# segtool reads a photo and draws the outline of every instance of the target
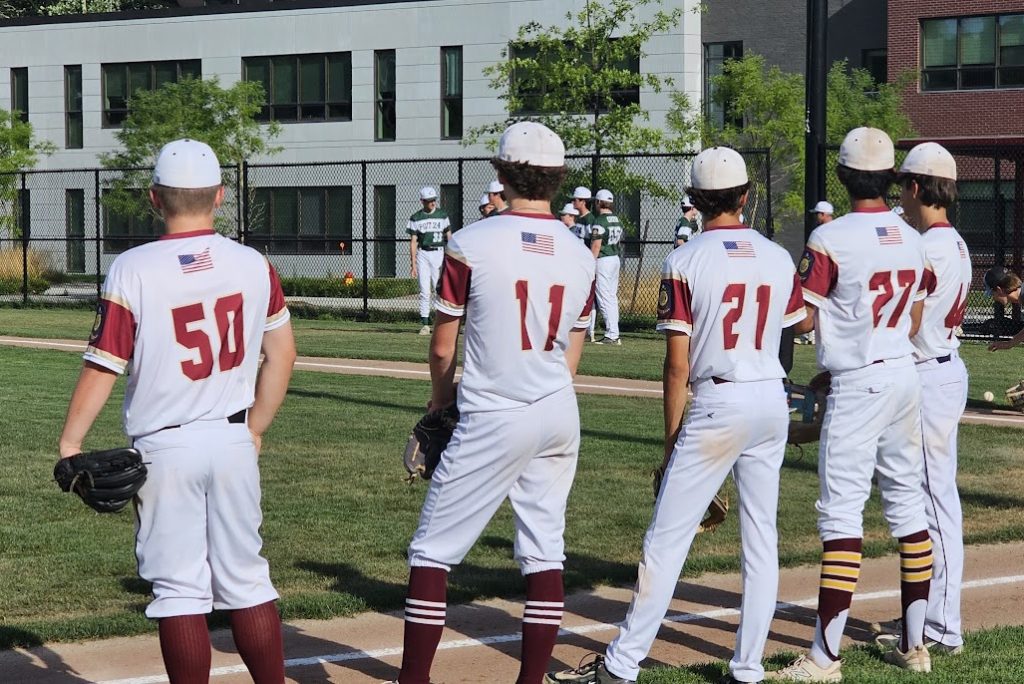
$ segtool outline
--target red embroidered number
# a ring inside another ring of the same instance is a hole
[[[562,312],[565,287],[561,285],[551,285],[548,299],[550,306],[547,334],[543,351],[551,351],[554,347],[554,342]],[[524,351],[533,349],[527,326],[528,296],[528,281],[520,280],[516,282],[516,297],[519,303],[521,343],[521,347]]]
[[[882,309],[895,297],[895,291],[892,281],[892,270],[874,273],[869,282],[870,291],[878,293],[872,305],[874,327],[878,328],[882,318]],[[910,297],[910,290],[918,279],[915,270],[900,270],[896,272],[897,286],[903,290],[897,304],[887,322],[887,327],[892,328],[896,327]]]
[[[207,320],[203,304],[196,303],[172,309],[172,314],[176,339],[179,344],[189,349],[197,350],[199,354],[199,362],[188,359],[180,362],[182,372],[192,380],[196,381],[211,377],[213,370],[213,354],[210,336],[204,330],[189,326]],[[244,358],[243,297],[240,292],[217,299],[214,305],[214,315],[220,344],[218,360],[219,370],[223,372],[239,366]]]
[[[727,285],[723,295],[722,302],[727,304],[733,303],[732,307],[723,318],[723,335],[724,349],[729,350],[736,348],[740,335],[732,330],[742,316],[746,295],[746,285],[741,282]],[[766,326],[771,293],[771,285],[764,284],[757,287],[755,297],[757,305],[757,313],[754,345],[757,350],[762,350],[764,330]]]
[[[967,308],[967,300],[963,296],[963,284],[961,283],[956,300],[944,320],[944,325],[949,331],[947,339],[952,339],[956,328],[961,325]]]

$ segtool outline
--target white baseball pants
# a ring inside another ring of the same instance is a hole
[[[566,503],[575,473],[579,444],[579,413],[574,389],[570,386],[521,409],[465,413],[461,415],[451,441],[434,473],[408,553],[410,566],[436,567],[447,570],[461,562],[504,500],[510,500],[515,522],[515,557],[524,574],[562,569],[565,558],[563,539]]]
[[[154,600],[147,607],[146,616],[152,618],[209,613],[213,609],[235,610],[259,605],[279,598],[270,580],[268,563],[260,554],[262,544],[259,529],[262,522],[260,480],[256,453],[247,426],[218,420],[194,422],[174,429],[166,429],[135,440],[134,447],[140,450],[149,470],[147,480],[138,493],[136,509],[136,552],[140,577],[153,583]]]
[[[927,528],[924,499],[920,403],[920,382],[910,355],[899,359],[888,360],[857,369],[833,374],[821,436],[819,451],[820,496],[816,506],[819,516],[818,527],[822,541],[863,537],[863,508],[870,495],[873,474],[877,475],[884,515],[894,537],[899,538]]]
[[[422,249],[417,249],[416,260],[419,291],[419,313],[421,318],[429,318],[434,293],[438,284],[445,250],[439,249],[429,251]]]
[[[921,410],[924,454],[925,506],[933,549],[933,573],[925,625],[925,636],[952,647],[962,645],[960,590],[964,560],[961,504],[956,482],[958,424],[966,406],[968,386],[967,370],[957,353],[953,352],[949,361],[942,363],[932,360],[916,364],[921,383]]]
[[[676,589],[679,576],[704,513],[731,470],[739,492],[739,516],[742,542],[741,561],[743,592],[740,627],[730,670],[735,680],[759,683],[764,675],[761,659],[775,609],[778,585],[777,516],[780,468],[783,460],[789,418],[785,391],[780,380],[717,384],[709,380],[694,384],[694,397],[670,461],[643,545],[643,554],[630,608],[617,638],[606,649],[606,667],[617,676],[635,680],[640,670],[639,663],[647,656]]]
[[[618,293],[621,259],[617,256],[605,256],[597,259],[596,268],[596,292],[597,304],[604,322],[605,336],[611,339],[619,339],[619,310]]]

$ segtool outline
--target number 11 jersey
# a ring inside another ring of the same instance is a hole
[[[128,373],[124,407],[125,432],[131,437],[140,437],[168,427],[204,420],[222,419],[252,406],[263,333],[284,325],[290,318],[277,273],[260,253],[208,230],[174,234],[123,252],[110,266],[98,305],[97,317],[84,359],[118,373]]]

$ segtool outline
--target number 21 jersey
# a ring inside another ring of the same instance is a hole
[[[110,267],[98,305],[97,318],[84,359],[121,374],[128,372],[124,409],[125,432],[136,438],[169,427],[201,420],[223,419],[252,405],[263,333],[285,324],[290,319],[277,274],[260,253],[208,230],[174,234],[129,250],[117,257]]]

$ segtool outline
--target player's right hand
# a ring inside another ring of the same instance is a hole
[[[255,433],[250,430],[250,434],[252,439],[257,456],[261,453],[262,440],[262,436]]]

